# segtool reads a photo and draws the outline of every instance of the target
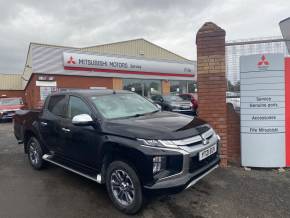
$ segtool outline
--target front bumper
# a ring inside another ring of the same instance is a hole
[[[162,181],[160,181],[151,186],[145,186],[144,188],[148,190],[155,190],[166,189],[166,190],[170,189],[174,189],[177,191],[181,191],[185,189],[189,188],[195,184],[204,177],[213,171],[217,168],[218,168],[220,159],[218,157],[216,160],[201,168],[197,170],[193,173],[184,173],[181,175],[177,177]]]
[[[156,181],[152,184],[146,185],[143,187],[147,190],[155,191],[156,190],[160,190],[164,189],[164,190],[168,191],[168,189],[173,189],[177,191],[181,191],[192,186],[201,179],[217,168],[220,161],[220,157],[219,156],[218,151],[205,159],[201,161],[198,160],[199,151],[200,152],[216,144],[217,144],[218,148],[220,147],[218,138],[215,134],[209,141],[209,142],[206,146],[201,144],[190,147],[186,146],[180,146],[181,149],[175,150],[179,152],[183,155],[183,159],[182,170],[178,173],[167,177],[161,178]]]
[[[6,112],[1,112],[0,115],[0,120],[8,120],[12,119],[15,114],[15,111],[6,111],[8,112],[4,111]]]

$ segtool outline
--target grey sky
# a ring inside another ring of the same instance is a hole
[[[114,0],[99,1],[95,0],[70,1],[52,0],[47,1],[37,0],[0,0],[0,73],[21,73],[25,62],[29,42],[34,42],[81,47],[126,40],[136,38],[144,38],[189,59],[195,59],[196,55],[195,42],[195,35],[199,27],[206,21],[213,21],[227,31],[227,40],[256,37],[275,36],[281,35],[278,24],[280,20],[290,16],[290,0],[238,0],[182,0],[178,1],[174,0]]]

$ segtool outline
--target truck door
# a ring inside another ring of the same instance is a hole
[[[62,124],[62,126],[65,130],[65,134],[63,134],[64,139],[62,140],[65,142],[63,148],[64,152],[68,158],[79,163],[84,164],[91,167],[95,167],[97,163],[97,155],[99,144],[101,137],[97,130],[92,126],[77,126],[72,124],[72,118],[77,115],[83,114],[87,114],[93,117],[92,111],[87,103],[82,98],[70,95],[69,97],[67,111],[67,118]]]
[[[40,130],[42,138],[49,150],[58,153],[62,153],[63,138],[62,135],[63,133],[61,124],[65,118],[67,101],[68,97],[65,95],[60,95],[53,95],[48,99],[48,103],[46,103],[43,111],[39,118],[40,126]]]

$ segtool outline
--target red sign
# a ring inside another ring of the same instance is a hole
[[[285,58],[285,142],[286,146],[285,150],[286,156],[286,166],[289,167],[290,165],[290,58]]]
[[[71,55],[69,59],[67,62],[69,64],[76,64],[76,63],[73,57]]]
[[[270,65],[269,61],[266,59],[265,55],[262,55],[261,59],[258,63],[257,65],[260,66],[266,66]]]

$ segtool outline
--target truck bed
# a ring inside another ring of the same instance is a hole
[[[27,128],[28,130],[31,125],[32,127],[33,122],[34,122],[38,120],[38,116],[41,110],[20,110],[16,112],[16,113],[13,117],[14,129],[14,133],[16,138],[20,143],[24,141],[24,133]]]

